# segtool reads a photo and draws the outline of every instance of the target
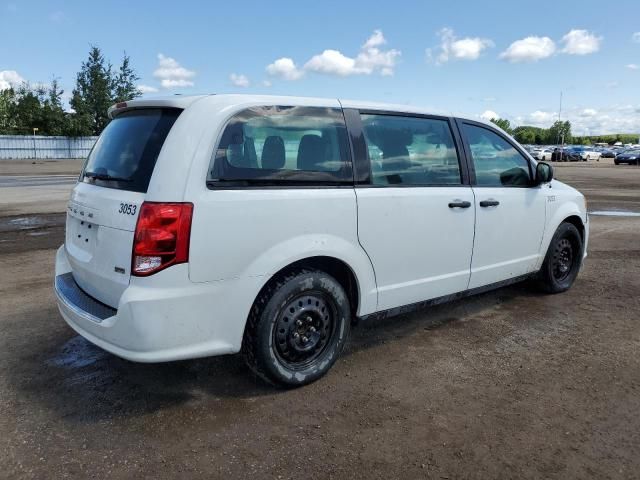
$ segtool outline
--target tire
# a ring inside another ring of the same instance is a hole
[[[336,361],[348,340],[351,323],[351,313],[349,299],[341,284],[331,276],[322,271],[301,269],[274,280],[266,286],[255,301],[248,318],[242,345],[242,352],[249,368],[257,375],[269,383],[291,387],[296,387],[311,383],[326,374]]]
[[[539,283],[543,290],[551,294],[560,293],[566,291],[572,286],[578,274],[582,263],[583,251],[583,243],[578,229],[572,224],[564,222],[557,229],[551,241],[541,269],[538,275]]]

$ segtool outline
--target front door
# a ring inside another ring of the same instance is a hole
[[[378,290],[378,311],[448,295],[465,290],[469,281],[474,229],[474,193],[464,178],[449,119],[363,112],[359,117],[366,142],[365,156],[368,167],[366,184],[356,186],[358,213],[358,235],[360,243],[369,256],[374,268]]]
[[[546,197],[541,186],[532,186],[533,169],[529,160],[506,138],[497,132],[480,124],[463,122],[461,130],[471,157],[471,175],[475,196],[476,216],[475,235],[469,288],[475,288],[531,273],[544,252],[540,252],[545,223],[545,207]]]

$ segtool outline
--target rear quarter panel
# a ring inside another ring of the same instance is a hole
[[[295,103],[282,99],[254,97],[251,101],[240,102],[232,96],[217,97],[213,96],[197,102],[187,110],[190,122],[208,125],[198,144],[187,179],[184,200],[194,203],[190,250],[189,275],[192,282],[211,282],[248,279],[253,281],[240,283],[251,286],[254,291],[245,293],[251,300],[246,307],[247,312],[260,289],[278,271],[296,261],[313,256],[329,256],[341,260],[351,268],[357,279],[360,296],[358,314],[362,315],[374,312],[377,305],[377,294],[374,275],[370,260],[357,241],[357,204],[354,188],[267,188],[209,189],[205,183],[215,147],[226,123],[234,114],[251,106],[266,105],[303,105],[340,108],[338,100],[323,101],[296,99]]]

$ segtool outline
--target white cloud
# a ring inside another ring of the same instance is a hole
[[[556,49],[555,44],[549,37],[542,37],[530,36],[523,39],[513,42],[505,51],[500,54],[500,58],[508,61],[512,63],[521,62],[534,62],[548,57],[554,54]]]
[[[387,43],[381,30],[376,30],[362,46],[356,57],[349,57],[337,50],[329,49],[325,50],[320,54],[313,56],[304,66],[305,70],[324,74],[342,76],[358,75],[362,74],[367,75],[377,72],[384,76],[393,75],[396,62],[401,52],[395,49],[385,50],[379,48]]]
[[[263,86],[268,88],[272,86],[272,82],[268,80],[263,80],[262,83]]]
[[[561,51],[564,53],[574,55],[584,55],[594,53],[599,50],[602,37],[599,37],[587,31],[588,30],[573,29],[564,36],[563,35],[562,42],[564,43],[564,47]]]
[[[300,79],[305,73],[297,67],[292,59],[287,57],[282,57],[267,66],[265,71],[270,75],[291,81]]]
[[[638,43],[640,43],[640,32],[636,32],[632,34],[632,41]]]
[[[250,86],[250,81],[246,75],[242,74],[231,73],[229,77],[230,80],[233,85],[239,87],[245,88]]]
[[[323,74],[340,76],[344,77],[354,75],[367,75],[378,73],[383,76],[393,75],[397,60],[401,53],[400,51],[393,49],[386,50],[382,48],[387,42],[381,30],[375,30],[362,46],[355,57],[350,57],[335,49],[326,49],[322,53],[312,56],[300,69],[291,58],[285,57],[280,58],[267,66],[266,70],[269,75],[282,78],[286,80],[297,80],[303,77],[306,72],[313,72]]]
[[[158,67],[153,73],[154,77],[160,79],[161,85],[164,88],[190,87],[194,85],[192,79],[196,73],[181,66],[174,58],[168,57],[160,53],[157,57],[159,62]]]
[[[562,115],[571,122],[573,135],[594,135],[616,133],[634,133],[640,131],[640,104],[635,105],[612,105],[599,108],[596,115],[584,115],[584,111],[589,109],[580,110],[579,108],[571,109]]]
[[[158,88],[152,86],[141,84],[137,86],[138,90],[143,94],[154,93],[158,92]]]
[[[618,105],[601,106],[597,109],[580,107],[572,107],[562,110],[562,121],[570,120],[573,135],[599,135],[615,133],[631,133],[640,131],[640,104]],[[532,126],[544,128],[549,128],[558,118],[557,112],[541,110],[537,110],[530,114],[515,117],[515,124]]]
[[[619,86],[619,82],[617,81],[611,81],[605,84],[607,85],[604,85],[608,88],[612,88],[610,89],[616,88]]]
[[[14,88],[18,86],[25,81],[15,70],[5,70],[0,72],[0,91],[5,90],[10,88]]]
[[[519,125],[525,125],[539,127],[544,128],[548,128],[557,118],[557,113],[540,110],[537,110],[525,116],[520,116],[516,118],[516,123]]]
[[[369,38],[361,48],[365,49],[375,48],[385,44],[386,44],[386,40],[381,30],[375,30],[373,34]]]
[[[321,54],[313,56],[304,66],[305,70],[310,70],[319,73],[331,74],[341,76],[347,76],[356,73],[355,60],[344,55],[339,51],[335,50],[324,50]]]
[[[438,32],[441,42],[437,49],[438,53],[434,60],[437,65],[445,63],[450,60],[474,60],[478,59],[483,50],[494,46],[494,42],[489,39],[477,37],[467,37],[459,39],[456,37],[453,30],[449,28],[443,28]],[[427,49],[427,58],[433,59],[433,49]]]
[[[640,69],[640,66],[636,64],[628,64],[627,63],[626,68],[633,70],[637,70]]]
[[[495,112],[491,110],[487,110],[481,114],[480,118],[486,121],[490,121],[492,119],[497,118],[495,119],[500,118],[498,114],[498,113]]]

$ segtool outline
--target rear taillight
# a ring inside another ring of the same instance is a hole
[[[132,266],[131,271],[133,276],[148,276],[172,265],[188,262],[190,233],[193,208],[193,203],[165,203],[143,202],[140,211],[136,226],[133,245]]]

